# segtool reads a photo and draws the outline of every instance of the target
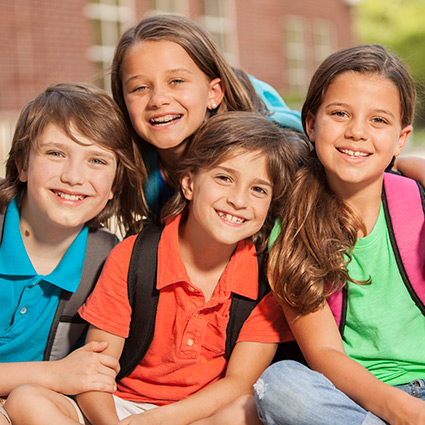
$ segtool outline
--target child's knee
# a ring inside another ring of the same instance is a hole
[[[5,404],[8,406],[12,406],[20,400],[28,400],[34,397],[39,396],[39,390],[42,388],[37,385],[29,384],[24,384],[14,389],[9,395]]]

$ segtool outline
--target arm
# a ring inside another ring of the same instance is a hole
[[[112,395],[108,392],[94,391],[90,391],[77,396],[78,403],[85,416],[89,419],[91,424],[96,425],[101,425],[114,424],[118,422],[118,418],[115,407]],[[108,341],[108,346],[105,350],[105,353],[116,359],[119,359],[124,345],[124,338],[119,337],[94,327],[90,326],[87,337],[87,342],[98,341]]]
[[[120,425],[138,424],[161,425],[179,425],[197,423],[195,421],[208,417],[218,409],[241,395],[252,393],[252,386],[272,360],[277,348],[277,344],[271,344],[251,342],[238,342],[235,347],[229,361],[225,377],[207,386],[190,397],[172,404],[153,409],[141,414],[131,416],[121,421]]]
[[[23,384],[37,384],[58,392],[66,394],[72,394],[92,390],[111,392],[115,391],[115,377],[119,369],[118,360],[103,353],[107,346],[107,342],[93,342],[73,352],[63,359],[55,361],[48,361],[5,363],[0,363],[0,396],[7,396],[15,388]]]
[[[352,359],[346,356],[341,338],[335,321],[327,303],[319,311],[296,318],[296,314],[289,306],[284,306],[284,311],[296,339],[302,351],[304,356],[311,368],[322,373],[330,379],[334,385],[362,407],[394,425],[425,424],[425,402],[415,398],[400,390],[382,382],[372,375],[369,371]]]
[[[425,158],[415,157],[402,157],[398,156],[393,167],[397,170],[403,175],[407,177],[411,178],[419,182],[423,186],[425,187]]]

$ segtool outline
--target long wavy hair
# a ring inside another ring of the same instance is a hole
[[[114,54],[111,71],[111,83],[113,96],[123,113],[129,128],[133,128],[125,103],[122,85],[122,64],[130,48],[137,43],[147,41],[170,41],[178,44],[185,50],[198,67],[207,77],[209,81],[220,77],[224,92],[224,99],[213,113],[219,113],[232,110],[253,111],[254,109],[248,94],[212,37],[201,26],[191,19],[177,15],[156,15],[145,18],[125,32],[119,41]],[[144,149],[152,149],[138,134],[133,135],[141,143]]]
[[[47,127],[52,124],[59,128],[75,142],[81,144],[76,134],[81,134],[100,146],[115,153],[117,160],[117,168],[113,184],[114,196],[100,213],[87,224],[92,227],[103,225],[110,225],[111,218],[114,217],[122,233],[139,231],[141,223],[140,218],[146,215],[147,208],[144,196],[144,183],[146,179],[146,172],[140,152],[129,132],[120,109],[108,94],[95,86],[86,84],[58,84],[49,87],[23,108],[18,119],[6,165],[6,177],[0,184],[0,209],[3,211],[14,197],[19,193],[21,203],[26,193],[26,184],[19,180],[19,168],[28,168],[31,147],[36,148],[38,141]]]
[[[292,307],[300,314],[306,314],[319,308],[330,294],[340,289],[349,281],[360,284],[370,283],[351,279],[347,269],[359,230],[366,231],[362,221],[347,204],[328,187],[324,168],[312,146],[295,177],[294,185],[289,196],[287,204],[281,212],[281,231],[272,248],[269,259],[268,277],[278,301]],[[409,125],[413,121],[416,95],[414,84],[408,71],[400,59],[379,45],[360,45],[338,51],[327,58],[318,68],[311,81],[302,111],[302,119],[305,130],[308,115],[316,116],[326,91],[338,75],[347,72],[352,72],[382,76],[393,82],[399,91],[401,110],[401,123],[403,127]]]
[[[303,143],[299,134],[287,129],[283,129],[256,112],[231,111],[223,113],[212,117],[204,123],[196,133],[190,144],[188,145],[181,161],[177,166],[176,174],[179,180],[189,172],[194,175],[201,170],[209,170],[228,159],[245,152],[256,152],[265,156],[269,178],[273,184],[272,193],[272,198],[267,217],[263,226],[251,239],[259,252],[263,251],[267,244],[268,238],[277,215],[286,205],[288,191],[291,186],[296,168],[296,149],[292,146]],[[162,210],[162,221],[167,222],[186,210],[190,207],[190,203],[185,197],[180,187]]]

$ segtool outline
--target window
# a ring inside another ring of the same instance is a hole
[[[224,53],[228,61],[234,65],[237,65],[237,43],[236,32],[234,27],[236,20],[235,16],[234,1],[225,0],[202,0],[203,7],[201,21],[206,29],[213,37]]]
[[[189,0],[150,0],[150,10],[154,11],[158,13],[178,13],[186,15],[188,14]]]
[[[98,85],[106,90],[110,91],[110,81],[108,69],[112,60],[114,51],[125,25],[128,25],[132,18],[134,9],[133,0],[91,0],[86,6],[84,10],[85,16],[91,20],[92,26],[92,37],[93,43],[87,53],[88,57],[92,62],[94,66],[97,78]]]
[[[287,78],[289,90],[294,93],[304,93],[308,79],[307,72],[306,49],[306,42],[305,38],[306,28],[306,20],[300,17],[290,16],[285,19],[284,28],[284,44],[286,52],[287,68],[288,77]]]
[[[316,69],[322,61],[328,57],[333,51],[333,44],[336,39],[336,32],[331,22],[329,21],[316,19],[313,23],[313,45],[314,67]]]

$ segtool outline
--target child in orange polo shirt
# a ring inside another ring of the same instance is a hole
[[[278,343],[291,337],[281,312],[270,292],[262,298],[244,322],[229,360],[226,356],[226,333],[233,296],[256,300],[259,292],[258,253],[265,249],[276,211],[283,207],[296,165],[288,133],[258,114],[249,112],[227,112],[210,118],[197,133],[178,166],[180,189],[168,203],[163,213],[164,226],[158,247],[156,283],[159,295],[153,339],[145,355],[128,375],[119,381],[117,393],[88,392],[76,397],[80,408],[91,424],[190,424],[207,417],[223,405],[243,394],[251,393],[253,384],[273,359]],[[129,263],[137,236],[131,236],[119,244],[108,258],[97,286],[79,314],[91,324],[87,341],[109,341],[105,353],[119,358],[129,340],[130,322],[138,312],[130,307],[128,292]],[[14,392],[16,409],[11,406],[10,413],[14,425],[85,423],[82,415],[66,397],[40,387],[27,387]]]

